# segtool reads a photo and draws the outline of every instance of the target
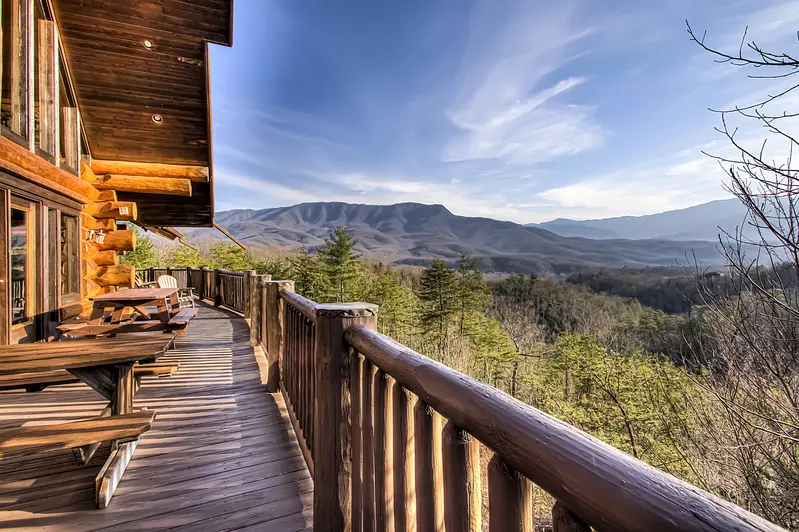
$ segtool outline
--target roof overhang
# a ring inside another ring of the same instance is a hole
[[[84,130],[84,140],[90,156],[94,159],[209,167],[208,181],[192,183],[192,195],[186,197],[120,192],[120,200],[135,201],[138,206],[140,223],[150,226],[211,226],[213,222],[213,170],[208,52],[208,43],[232,45],[232,0],[150,0],[146,1],[70,0],[53,0],[54,13],[61,37],[63,51],[77,99]]]

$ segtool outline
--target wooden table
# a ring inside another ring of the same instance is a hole
[[[92,321],[96,320],[96,324],[102,323],[110,310],[110,323],[119,323],[126,315],[126,309],[132,309],[146,320],[154,319],[164,323],[168,322],[171,317],[179,311],[178,288],[139,288],[116,291],[112,293],[92,297],[93,305]],[[147,307],[156,307],[156,312],[150,312]]]
[[[0,375],[66,370],[89,386],[110,402],[99,415],[99,417],[133,414],[133,399],[135,391],[134,363],[155,361],[171,347],[175,339],[174,335],[148,335],[128,338],[111,338],[14,345],[0,347]],[[111,454],[95,480],[98,507],[103,508],[108,504],[138,444],[138,439],[132,441],[113,440]],[[86,465],[102,442],[94,442],[72,449],[79,464]]]
[[[159,335],[153,336],[148,335],[134,338],[111,338],[30,344],[21,344],[0,347],[0,375],[41,372],[63,369],[68,371],[110,401],[110,413],[114,415],[132,412],[133,402],[134,381],[132,368],[136,362],[157,360],[174,342],[174,336]]]

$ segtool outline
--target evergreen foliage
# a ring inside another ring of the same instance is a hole
[[[334,302],[343,302],[353,299],[352,296],[356,294],[357,282],[360,271],[360,263],[359,258],[354,252],[355,241],[344,226],[337,226],[334,230],[333,235],[325,241],[323,248],[320,252],[332,290],[331,296]]]
[[[136,233],[136,250],[125,252],[120,259],[120,263],[132,266],[136,268],[145,268],[157,265],[156,252],[154,243],[149,237],[144,235],[138,227],[130,225],[128,226]]]
[[[458,311],[458,280],[455,272],[447,267],[446,263],[439,259],[434,259],[430,265],[421,273],[419,297],[423,304],[420,315],[420,321],[424,334],[428,335],[437,347],[438,359],[443,361],[447,352],[452,322]]]

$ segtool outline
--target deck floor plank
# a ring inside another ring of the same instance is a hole
[[[313,485],[293,433],[281,395],[268,395],[262,382],[262,373],[249,342],[249,331],[244,320],[224,310],[203,306],[184,337],[178,337],[176,349],[159,358],[159,362],[180,361],[180,367],[170,378],[146,377],[135,399],[135,407],[152,409],[158,414],[150,432],[145,434],[109,507],[103,510],[94,509],[94,478],[109,451],[103,448],[85,469],[76,465],[69,449],[0,460],[0,528],[7,530],[89,531],[160,530],[175,528],[186,530],[310,530]],[[58,423],[95,416],[107,403],[84,384],[69,384],[30,394],[20,391],[0,392],[0,429]]]

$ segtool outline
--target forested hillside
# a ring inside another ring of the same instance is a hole
[[[636,300],[636,281],[650,283],[655,276],[651,273],[642,280],[628,272],[607,270],[567,282],[557,278],[515,275],[489,284],[482,276],[478,260],[463,254],[453,268],[436,259],[425,269],[389,266],[362,258],[355,251],[356,242],[345,227],[338,227],[316,253],[249,252],[222,242],[197,251],[183,246],[161,254],[146,237],[125,260],[136,265],[203,266],[236,270],[252,269],[282,279],[294,279],[296,291],[318,302],[367,301],[380,305],[378,327],[383,333],[428,356],[501,389],[538,408],[568,422],[657,467],[781,523],[797,525],[797,512],[785,512],[783,502],[795,496],[792,483],[799,474],[795,455],[781,453],[779,440],[764,441],[755,433],[735,435],[736,446],[730,446],[729,386],[738,369],[728,363],[730,319],[713,308],[695,304],[690,314],[651,309]],[[661,307],[680,310],[681,288],[667,279],[655,287]],[[634,289],[615,298],[595,291],[616,291],[625,283]],[[788,400],[796,391],[774,391],[776,398]],[[764,461],[779,469],[762,468]]]

